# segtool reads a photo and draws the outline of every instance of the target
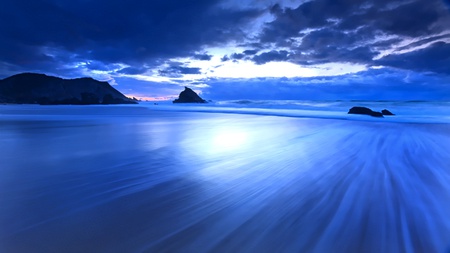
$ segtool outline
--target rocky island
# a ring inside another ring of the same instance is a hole
[[[138,102],[134,99],[130,99],[111,86],[108,82],[104,82],[89,78],[65,79],[57,77],[34,73],[22,73],[0,80],[0,103],[21,104],[61,105],[64,104],[83,105],[94,104],[134,104]]]
[[[369,108],[365,107],[361,107],[355,106],[356,107],[352,107],[349,111],[348,114],[360,114],[367,115],[375,117],[394,116],[392,115],[396,115],[386,109],[384,109],[380,112],[374,111]]]
[[[175,103],[207,103],[206,100],[202,99],[198,94],[191,89],[187,87],[185,87],[185,90],[184,90],[180,93],[179,98],[176,99],[172,102]]]

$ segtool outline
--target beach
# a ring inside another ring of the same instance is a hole
[[[65,106],[0,105],[0,252],[16,253],[65,252],[335,252],[448,252],[450,247],[450,126],[448,114],[438,116],[421,113],[419,118],[409,106],[406,114],[378,120],[364,115],[347,115],[345,110],[311,109],[297,110],[268,107],[263,108],[219,106],[208,107],[157,105]]]

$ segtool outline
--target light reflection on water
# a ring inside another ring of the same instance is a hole
[[[450,246],[450,128],[447,124],[404,124],[241,115],[164,112],[155,112],[144,117],[134,117],[39,121],[15,120],[1,121],[0,130],[0,252],[281,252],[445,252]]]
[[[233,151],[241,147],[245,146],[248,136],[248,132],[240,129],[235,129],[218,129],[217,132],[213,133],[211,137],[212,138],[211,147],[215,152],[220,152]]]

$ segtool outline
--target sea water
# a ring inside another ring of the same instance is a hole
[[[169,103],[107,106],[64,106],[0,105],[0,252],[22,253],[31,252],[448,252],[450,245],[450,134],[448,102],[401,102],[333,101],[306,102],[302,101],[220,101],[202,105],[173,105]],[[388,109],[398,115],[379,119],[363,115],[347,115],[350,106],[368,106],[375,110]]]
[[[379,111],[386,109],[396,114],[396,117],[386,117],[382,122],[407,122],[430,123],[450,123],[450,102],[446,101],[375,101],[355,100],[343,101],[339,100],[335,101],[326,100],[322,101],[314,100],[229,100],[225,101],[211,101],[206,104],[179,104],[175,106],[169,101],[160,102],[156,103],[152,102],[145,102],[140,105],[149,107],[154,110],[218,112],[264,115],[335,119],[363,120],[364,121],[379,120],[375,118],[358,115],[351,115],[347,114],[350,108],[357,106],[367,107],[375,111]]]

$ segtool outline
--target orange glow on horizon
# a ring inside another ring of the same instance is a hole
[[[143,95],[130,94],[126,94],[127,97],[132,98],[134,97],[135,98],[142,101],[164,101],[173,100],[177,98],[179,96],[174,95],[168,96],[155,97],[151,97]]]

